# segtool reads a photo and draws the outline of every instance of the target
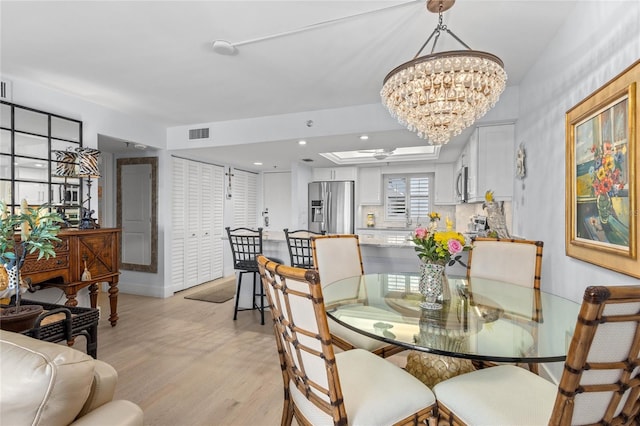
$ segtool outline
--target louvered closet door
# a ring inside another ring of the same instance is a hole
[[[176,291],[184,289],[222,277],[223,271],[223,243],[222,239],[223,227],[223,180],[224,172],[222,167],[183,159],[173,158],[172,216],[172,278]]]
[[[192,161],[187,161],[187,185],[186,190],[187,198],[186,202],[187,206],[187,218],[186,229],[187,227],[185,258],[185,289],[201,283],[198,281],[199,258],[199,250],[201,230],[201,222],[200,217],[202,213],[200,210],[199,198],[201,194],[200,163]]]
[[[220,166],[212,166],[213,183],[211,193],[212,213],[212,230],[213,234],[212,247],[212,275],[213,279],[219,278],[223,276],[223,255],[224,243],[223,239],[224,233],[223,215],[224,207],[224,168]]]
[[[171,208],[172,222],[171,251],[172,255],[171,266],[171,277],[172,281],[171,285],[178,289],[185,289],[185,271],[184,256],[186,248],[185,240],[186,232],[186,212],[187,200],[185,191],[186,185],[186,161],[182,159],[172,158],[172,193]]]
[[[200,164],[200,175],[199,173],[200,183],[198,201],[198,209],[200,213],[199,237],[199,243],[197,273],[197,279],[198,283],[203,283],[213,279],[213,274],[212,270],[213,262],[213,166],[206,164]]]

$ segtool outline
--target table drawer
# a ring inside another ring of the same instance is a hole
[[[69,257],[68,253],[63,253],[55,257],[51,257],[48,259],[42,258],[39,260],[33,260],[25,263],[21,269],[21,274],[28,274],[49,271],[61,269],[67,269],[69,266]]]

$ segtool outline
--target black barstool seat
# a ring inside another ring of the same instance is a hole
[[[260,281],[258,265],[256,259],[259,254],[262,254],[262,228],[258,228],[257,230],[243,227],[232,229],[226,226],[226,229],[233,257],[234,269],[238,271],[237,288],[233,320],[236,320],[238,311],[251,310],[259,310],[261,315],[261,324],[264,325],[264,311],[265,307],[264,302],[265,295],[263,287]],[[252,307],[248,308],[239,308],[239,301],[243,275],[247,273],[253,274],[253,300]],[[283,262],[275,258],[270,258],[276,262],[281,263]],[[259,304],[255,299],[259,297]]]

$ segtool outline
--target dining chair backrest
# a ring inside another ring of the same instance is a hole
[[[527,287],[540,288],[540,279],[542,262],[543,242],[539,241],[499,238],[477,237],[472,240],[472,248],[470,252],[467,267],[467,276],[484,278],[512,283]]]
[[[560,381],[550,424],[639,424],[638,409],[640,390],[640,286],[594,286],[586,289]],[[634,412],[636,422],[630,421]]]
[[[232,229],[226,226],[226,229],[232,253],[233,259],[234,269],[252,272],[257,272],[258,270],[256,258],[258,254],[262,254],[262,228],[254,229],[243,227]]]
[[[313,235],[325,235],[325,230],[319,233],[308,230],[302,229],[290,231],[285,227],[284,232],[290,257],[290,265],[296,267],[307,269],[314,269],[314,264],[311,246],[310,237]]]
[[[358,236],[354,234],[336,234],[334,235],[311,236],[311,241],[314,263],[322,278],[323,283],[328,284],[344,278],[361,275],[364,273],[360,246]]]
[[[325,311],[319,275],[317,271],[291,267],[273,262],[261,255],[258,262],[262,279],[274,319],[274,330],[282,370],[285,389],[293,386],[313,404],[333,420],[335,424],[347,424],[346,415],[334,352]]]

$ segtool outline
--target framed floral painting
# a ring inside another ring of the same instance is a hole
[[[566,255],[636,277],[640,277],[640,263],[637,244],[640,238],[638,224],[638,179],[636,175],[639,159],[637,148],[639,113],[637,106],[640,72],[640,60],[568,111],[566,115],[566,232],[565,245]]]

